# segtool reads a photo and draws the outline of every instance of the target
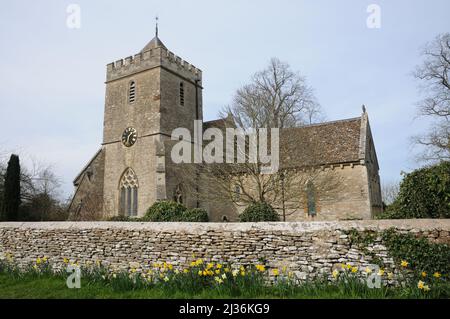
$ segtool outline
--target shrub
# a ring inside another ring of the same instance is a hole
[[[183,221],[183,216],[187,209],[184,205],[171,201],[157,201],[148,209],[143,219],[144,221],[161,222],[172,222]]]
[[[182,216],[182,221],[187,222],[208,222],[209,220],[206,210],[199,208],[195,208],[193,209],[189,209],[184,212]]]
[[[272,206],[267,203],[263,202],[257,202],[249,205],[239,217],[241,222],[252,222],[275,221],[279,221],[279,216],[272,207]]]
[[[446,161],[436,165],[419,169],[407,174],[401,183],[399,194],[393,204],[389,206],[386,212],[382,217],[386,218],[450,218],[450,162]]]

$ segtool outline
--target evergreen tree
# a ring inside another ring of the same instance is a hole
[[[18,220],[18,216],[20,201],[20,167],[19,158],[16,154],[12,154],[8,163],[5,178],[4,184],[2,212],[2,219],[10,221]]]

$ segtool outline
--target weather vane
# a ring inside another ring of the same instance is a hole
[[[155,33],[157,38],[158,36],[158,21],[159,19],[157,14],[155,18],[156,24],[156,32]]]

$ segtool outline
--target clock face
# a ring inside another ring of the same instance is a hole
[[[130,147],[135,144],[135,143],[137,139],[137,132],[133,127],[129,127],[125,129],[122,135],[122,139],[121,139],[124,146],[129,147]]]

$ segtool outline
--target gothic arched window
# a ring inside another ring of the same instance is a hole
[[[119,186],[120,194],[120,214],[126,216],[137,216],[138,202],[138,186],[139,188],[137,176],[131,168],[127,168],[123,174],[121,178]]]
[[[129,103],[134,103],[135,99],[136,91],[136,85],[134,81],[131,81],[129,85],[128,95],[128,99]]]
[[[183,82],[180,82],[179,92],[180,104],[182,106],[184,106],[184,86]]]
[[[314,184],[310,181],[309,181],[306,186],[306,190],[307,208],[308,216],[315,216],[317,212],[316,209],[316,194]]]

